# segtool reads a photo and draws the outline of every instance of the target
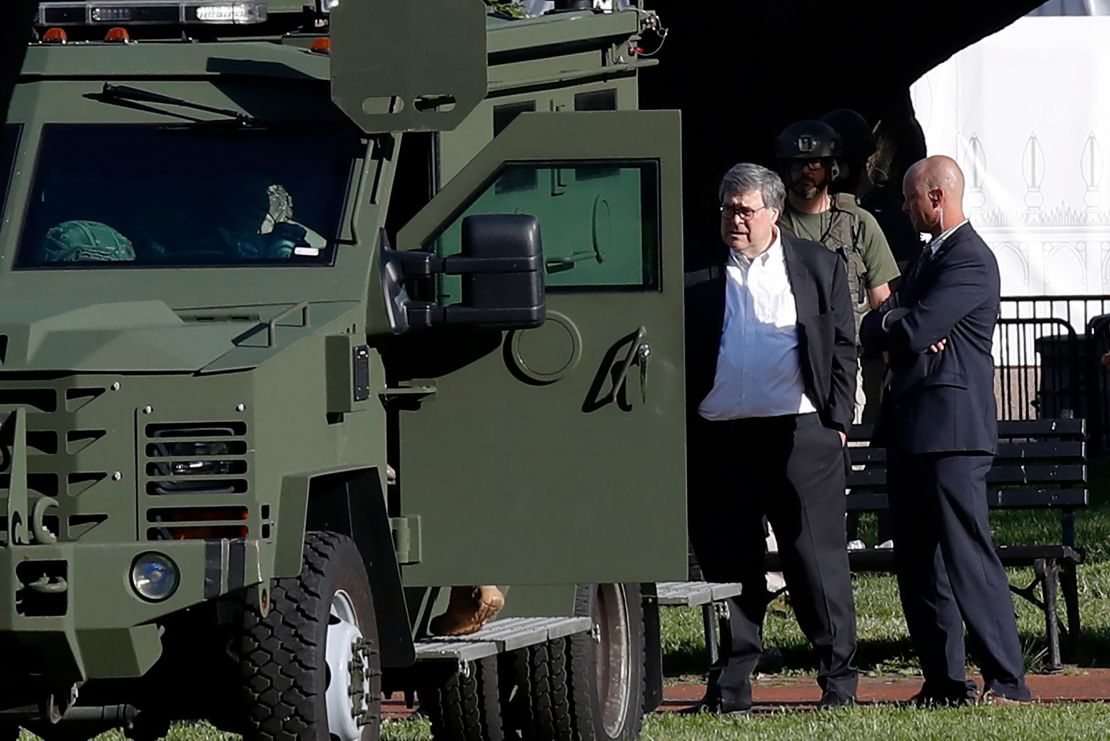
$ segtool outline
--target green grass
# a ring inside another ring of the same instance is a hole
[[[700,741],[741,738],[774,741],[786,739],[942,739],[959,738],[1007,741],[1014,739],[1105,739],[1110,737],[1110,707],[1092,704],[1015,708],[980,707],[959,709],[916,710],[888,707],[870,707],[839,710],[834,712],[782,711],[767,715],[722,719],[706,715],[687,717],[665,714],[647,718],[642,736],[644,740],[665,739]]]
[[[857,661],[861,671],[873,674],[916,672],[918,665],[911,649],[894,576],[866,573],[855,578],[855,588],[859,645]],[[1082,627],[1080,665],[1110,665],[1110,560],[1080,565],[1079,572],[1080,610]],[[699,608],[675,608],[663,611],[664,670],[667,675],[684,677],[702,673],[705,663],[705,650],[701,613]],[[783,673],[815,673],[816,666],[808,645],[791,613],[771,608],[765,624],[765,647],[778,649],[785,663]],[[1019,631],[1025,651],[1027,671],[1044,671],[1047,646],[1043,613],[1025,600],[1015,599]],[[1008,575],[1014,583],[1026,584],[1033,578],[1031,569],[1009,570]]]
[[[1079,595],[1082,628],[1081,651],[1076,663],[1086,666],[1110,666],[1110,461],[1101,461],[1090,467],[1091,505],[1075,513],[1076,543],[1086,552],[1086,562],[1078,567]],[[859,642],[858,664],[863,672],[874,674],[915,673],[919,667],[911,649],[894,576],[884,574],[859,574],[854,578]],[[704,671],[705,651],[700,609],[682,608],[663,611],[664,672],[671,677],[692,678]],[[817,670],[806,641],[787,606],[777,602],[769,612],[765,627],[765,647],[782,653],[782,674],[811,674]],[[1059,514],[1051,511],[998,511],[991,514],[992,529],[997,543],[1022,544],[1060,543],[1061,534]],[[1015,597],[1019,631],[1025,652],[1027,672],[1044,671],[1047,648],[1043,612],[1025,600]],[[1012,569],[1007,571],[1011,582],[1025,587],[1033,579],[1032,569]],[[861,525],[862,537],[868,542],[876,542],[874,519],[865,518]],[[1062,596],[1058,607],[1063,615]]]
[[[890,707],[862,707],[831,712],[783,711],[746,717],[721,719],[709,715],[691,716],[660,714],[646,719],[642,735],[643,740],[705,741],[739,738],[770,741],[823,738],[926,739],[968,738],[1007,741],[1014,739],[1110,739],[1110,706],[1102,704],[1022,707],[979,707],[956,709],[915,710]],[[430,727],[426,719],[384,723],[382,741],[425,741],[431,739]],[[206,725],[176,727],[167,738],[171,741],[229,741],[238,737],[219,733]],[[125,741],[122,734],[115,732],[102,735],[99,741]],[[26,733],[21,741],[30,741],[33,737]]]

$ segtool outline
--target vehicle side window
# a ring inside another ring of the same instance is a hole
[[[578,161],[566,163],[513,163],[504,165],[495,178],[427,247],[443,256],[459,252],[462,219],[473,214],[530,214],[538,217],[546,268],[546,285],[550,292],[577,290],[659,290],[659,201],[657,165],[652,162],[598,162]],[[458,278],[446,277],[441,285],[441,301],[448,303],[460,299]],[[505,181],[517,183],[535,178],[537,188],[523,190],[498,186]]]

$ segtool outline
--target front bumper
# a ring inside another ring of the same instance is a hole
[[[213,540],[209,541],[158,541],[145,543],[95,544],[66,543],[0,548],[0,655],[5,656],[6,671],[0,673],[0,686],[28,681],[56,686],[93,679],[140,677],[159,659],[162,650],[158,618],[261,582],[258,540]],[[130,582],[131,566],[138,555],[155,551],[171,558],[180,570],[177,590],[163,602],[148,602],[137,595]]]

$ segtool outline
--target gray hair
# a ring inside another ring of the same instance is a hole
[[[745,162],[734,165],[723,177],[719,190],[720,203],[724,203],[727,197],[759,190],[765,206],[782,212],[785,199],[785,187],[780,177],[774,171],[759,165]]]

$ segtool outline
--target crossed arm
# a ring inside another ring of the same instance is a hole
[[[861,340],[866,348],[900,353],[922,354],[928,351],[937,352],[943,350],[947,338],[957,323],[969,315],[983,303],[986,266],[969,255],[961,255],[939,269],[934,282],[913,306],[898,306],[899,292],[885,306],[868,314],[861,328]]]

